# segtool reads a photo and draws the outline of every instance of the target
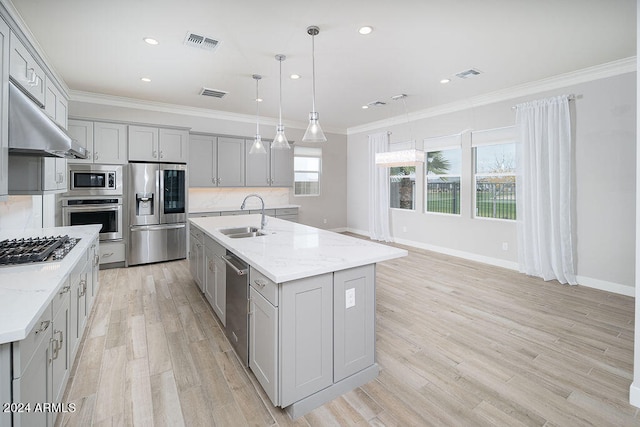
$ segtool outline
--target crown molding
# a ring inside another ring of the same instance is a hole
[[[347,128],[347,135],[376,130],[385,127],[402,124],[428,118],[465,110],[475,107],[482,106],[548,91],[555,90],[578,84],[637,71],[637,58],[635,56],[551,77],[478,96],[418,111],[405,116],[398,116],[353,127]]]
[[[122,108],[138,109],[157,112],[183,115],[239,122],[253,124],[257,123],[255,115],[249,115],[217,110],[151,101],[83,91],[70,90],[70,101],[75,102],[87,103]],[[307,122],[285,121],[282,123],[288,128],[305,130],[308,124]],[[261,125],[276,126],[278,122],[277,118],[260,117]],[[326,129],[325,132],[341,134],[345,134],[345,130]]]

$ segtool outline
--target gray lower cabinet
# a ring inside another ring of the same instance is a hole
[[[272,304],[256,290],[254,286],[250,286],[249,345],[249,366],[269,398],[275,405],[279,405],[278,387],[279,383],[278,372],[278,308]]]
[[[334,328],[333,334],[334,350],[334,381],[339,381],[373,364],[375,355],[375,286],[375,264],[334,272],[333,292]]]
[[[226,325],[226,264],[223,258],[226,254],[226,249],[209,237],[205,235],[205,263],[206,267],[205,274],[205,296],[212,308],[223,325]]]
[[[203,238],[203,233],[195,227],[190,227],[189,252],[189,266],[192,276],[196,282],[201,291],[204,292],[205,278],[205,261],[204,254],[205,254]]]
[[[274,283],[254,268],[250,268],[249,359],[249,366],[273,404],[282,407],[293,407],[303,402],[299,411],[303,412],[369,380],[377,375],[377,367],[375,363],[375,264],[354,268],[278,284]]]
[[[9,62],[9,45],[10,31],[8,26],[4,20],[0,19],[0,201],[8,194],[8,100]]]
[[[65,405],[62,399],[79,343],[84,331],[88,314],[86,302],[86,296],[91,288],[92,269],[98,262],[86,262],[93,252],[90,248],[60,287],[52,300],[25,339],[16,342],[0,345],[0,401],[5,402],[12,402],[15,407],[11,414],[0,414],[0,425],[47,427],[54,426],[57,415]],[[58,404],[58,410],[47,409],[45,405]],[[25,405],[30,405],[27,412]]]

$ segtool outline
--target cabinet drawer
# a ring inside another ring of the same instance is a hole
[[[215,216],[220,216],[220,212],[199,212],[197,213],[189,213],[189,218],[197,218]]]
[[[190,230],[190,237],[199,242],[199,243],[203,243],[204,233],[199,229],[195,227],[191,227]]]
[[[52,302],[52,315],[55,317],[60,308],[65,304],[66,300],[69,300],[70,290],[69,279],[67,278],[59,289],[54,298]]]
[[[52,313],[51,306],[47,305],[44,312],[36,322],[34,326],[25,339],[13,344],[14,372],[14,378],[20,377],[24,372],[38,347],[46,338],[47,342],[51,336],[52,324]]]
[[[212,255],[217,255],[221,257],[226,255],[226,248],[221,245],[212,238],[208,236],[204,236],[204,243],[207,251],[211,252]]]
[[[225,211],[221,212],[221,216],[242,215],[249,215],[250,213],[250,211],[246,210],[237,210],[235,211]]]
[[[257,270],[251,267],[250,272],[250,286],[252,287],[272,304],[277,307],[278,305],[278,288],[277,284],[272,281],[265,276]]]
[[[275,209],[265,209],[264,213],[268,216],[275,216],[276,212],[275,213]],[[249,210],[250,214],[260,214],[263,212],[259,209],[257,210]]]
[[[298,215],[298,208],[279,208],[281,209],[276,209],[276,214],[275,212],[276,217],[279,217],[287,215]]]
[[[125,247],[124,243],[114,243],[104,242],[99,245],[100,264],[107,264],[115,262],[125,262]]]

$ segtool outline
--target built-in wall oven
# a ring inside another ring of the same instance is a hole
[[[69,197],[82,196],[123,196],[123,167],[119,165],[76,164],[70,164],[68,168],[69,172],[69,191],[64,195]]]
[[[122,241],[125,236],[124,229],[126,222],[123,211],[124,185],[124,169],[122,165],[93,164],[68,164],[69,191],[61,195],[60,202],[62,226],[70,226],[92,224],[98,224],[102,226],[99,235],[100,241]]]
[[[101,241],[123,240],[123,197],[114,197],[88,196],[86,197],[66,197],[62,199],[62,226],[70,226],[92,224],[98,224],[102,226],[99,235]]]

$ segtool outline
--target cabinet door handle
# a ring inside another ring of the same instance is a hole
[[[38,82],[38,78],[34,68],[29,68],[27,71],[27,84],[30,86],[37,86]]]
[[[35,331],[35,334],[38,334],[47,330],[51,322],[49,320],[45,320],[40,323],[40,325],[39,329]]]
[[[251,305],[252,299],[250,296],[247,301],[247,312],[248,316],[250,316],[254,314],[252,310],[251,309]]]
[[[164,158],[164,155],[162,150],[160,150],[160,158]]]
[[[86,291],[86,285],[87,283],[85,279],[81,279],[81,280],[79,283],[80,288],[79,289],[79,295],[77,296],[81,297],[85,295]]]
[[[153,158],[157,158],[157,151],[155,150],[152,151],[152,156]]]
[[[94,152],[94,159],[97,160],[98,160],[99,156],[98,157],[98,152]]]
[[[262,279],[255,279],[254,282],[257,285],[261,288],[263,288],[265,287],[267,283]]]
[[[100,257],[97,253],[95,256],[94,254],[94,266],[95,266],[99,265]]]

